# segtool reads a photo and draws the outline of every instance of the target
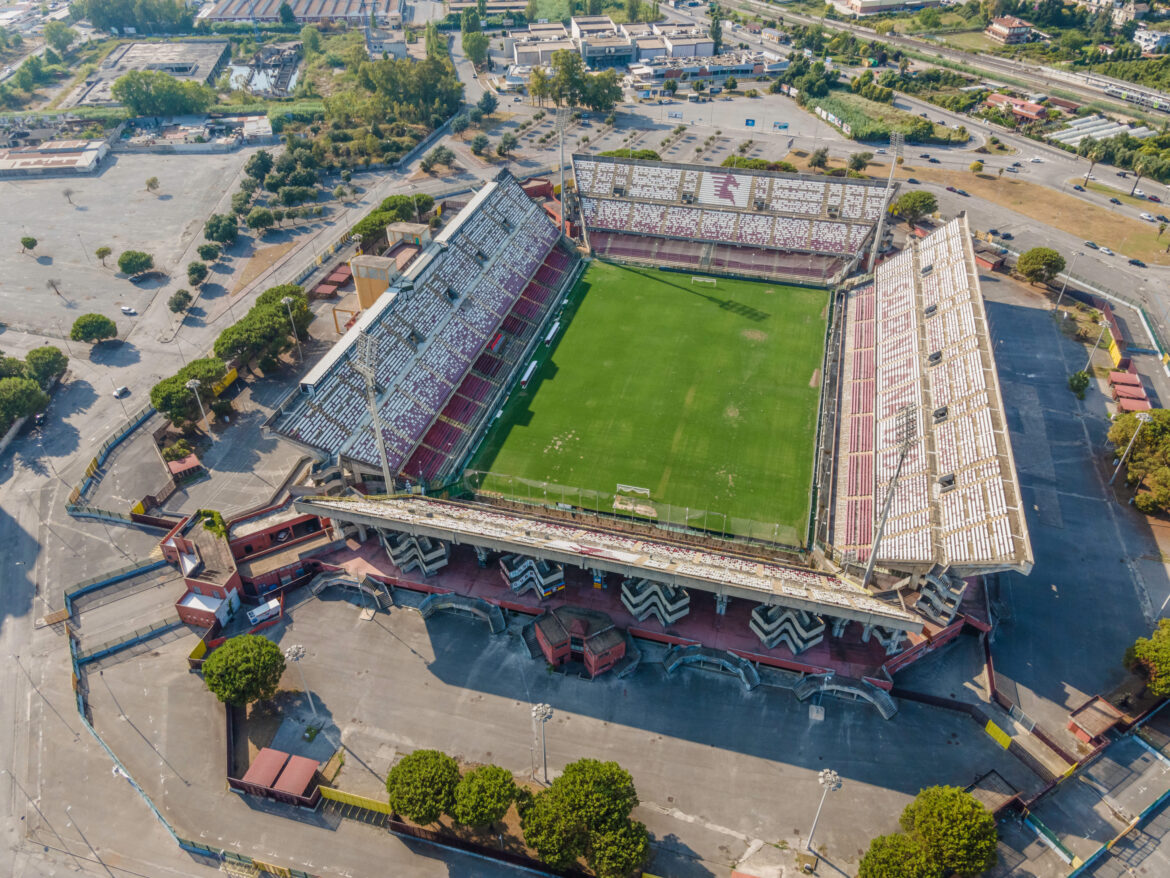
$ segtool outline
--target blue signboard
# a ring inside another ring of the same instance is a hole
[[[776,130],[786,130],[789,126],[787,122],[774,122],[772,127]]]
[[[755,126],[755,120],[750,118],[745,119],[745,126],[750,128]]]

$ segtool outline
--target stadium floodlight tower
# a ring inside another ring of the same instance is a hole
[[[916,438],[916,418],[917,406],[907,405],[898,410],[897,416],[896,433],[899,449],[898,458],[893,477],[889,483],[884,501],[881,515],[871,548],[864,576],[861,584],[863,589],[867,587],[873,572],[880,543],[882,539],[893,497],[905,459]]]
[[[367,400],[371,416],[371,424],[379,453],[385,493],[391,493],[392,483],[377,401],[377,392],[376,371],[378,344],[377,340],[363,330],[359,335],[357,345],[357,354],[353,364],[355,370],[365,379]]]
[[[559,140],[559,189],[561,227],[559,231],[564,235],[565,213],[565,203],[564,152],[564,137],[569,115],[569,107],[558,107],[556,115],[555,127]]]
[[[885,193],[882,202],[873,247],[870,266],[871,271],[875,270],[884,231],[885,220],[889,207],[889,203],[892,191],[894,171],[898,161],[903,156],[904,136],[902,132],[894,131],[890,135],[891,160]]]

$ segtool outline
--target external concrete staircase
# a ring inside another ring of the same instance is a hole
[[[689,593],[685,589],[645,579],[628,578],[623,581],[621,592],[621,603],[638,621],[642,621],[653,614],[664,628],[687,615],[690,601]]]
[[[416,537],[408,534],[392,531],[388,532],[379,530],[379,536],[383,546],[392,561],[404,573],[418,568],[426,576],[431,576],[447,565],[449,558],[449,547],[445,542],[424,536]]]
[[[964,580],[944,574],[938,575],[928,573],[915,605],[915,610],[941,626],[949,625],[957,614],[963,596],[967,588],[967,584]]]
[[[663,658],[663,664],[667,673],[672,673],[681,666],[691,664],[715,666],[739,677],[745,688],[750,691],[760,685],[760,677],[755,667],[745,659],[729,651],[694,645],[671,647]]]
[[[359,579],[345,573],[337,572],[329,572],[317,575],[310,583],[310,591],[312,595],[319,596],[322,591],[330,587],[336,587],[355,590],[364,595],[380,610],[385,609],[393,604],[393,599],[387,587],[363,574]]]
[[[418,607],[419,611],[424,619],[441,610],[448,610],[466,613],[487,621],[492,634],[499,634],[505,631],[507,626],[501,609],[497,606],[481,599],[455,593],[429,594]]]
[[[749,626],[753,633],[770,649],[783,642],[795,654],[799,654],[824,640],[825,624],[821,617],[802,610],[771,605],[759,605],[752,611]]]
[[[536,592],[543,600],[555,593],[564,589],[564,570],[562,565],[556,563],[513,554],[500,557],[500,569],[505,580],[514,593],[521,594],[529,590]]]
[[[642,657],[642,653],[638,648],[633,637],[627,632],[624,634],[627,646],[625,656],[613,666],[613,671],[619,678],[623,678],[632,674],[640,663]]]
[[[806,701],[818,692],[867,701],[873,705],[884,719],[890,719],[898,712],[897,704],[887,691],[866,681],[838,675],[834,673],[817,675],[809,675],[803,678],[793,690],[799,701]]]

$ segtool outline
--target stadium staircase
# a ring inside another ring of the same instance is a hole
[[[799,701],[805,701],[819,693],[823,693],[866,701],[872,704],[883,718],[888,720],[896,714],[898,709],[897,704],[887,691],[866,681],[830,673],[821,675],[809,675],[803,678],[793,691]]]
[[[392,561],[404,574],[416,568],[420,569],[424,576],[431,576],[447,565],[449,558],[449,547],[445,542],[425,537],[415,537],[408,534],[392,531],[387,532],[379,529],[378,533],[383,547]]]
[[[628,632],[624,632],[625,639],[627,644],[625,656],[618,662],[614,665],[613,670],[617,677],[623,678],[632,674],[640,663],[642,655],[636,644],[634,639]]]
[[[676,622],[688,614],[690,601],[689,593],[681,587],[668,585],[645,579],[626,578],[622,583],[621,603],[639,622],[653,614],[664,628]]]
[[[521,637],[528,650],[530,656],[533,660],[543,658],[543,653],[540,647],[535,631],[535,622],[530,622],[521,629]]]
[[[664,656],[663,664],[667,673],[672,673],[681,666],[692,664],[703,666],[716,666],[738,677],[748,691],[755,689],[760,683],[759,673],[751,663],[732,652],[698,645],[672,646]]]
[[[759,605],[752,611],[749,626],[752,632],[770,649],[783,642],[796,655],[819,643],[824,639],[825,623],[821,617],[802,610],[777,606]]]
[[[502,612],[498,606],[481,599],[455,593],[429,594],[421,603],[418,609],[424,620],[440,610],[448,610],[472,615],[487,622],[492,635],[503,633],[507,626]]]
[[[927,574],[914,609],[937,624],[945,626],[950,624],[957,614],[968,584],[961,579],[944,574]]]
[[[564,589],[564,570],[562,565],[556,563],[508,553],[500,558],[500,568],[505,581],[516,595],[530,590],[536,592],[543,600],[555,593]]]

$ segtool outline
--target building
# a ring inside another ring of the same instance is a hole
[[[616,33],[618,28],[609,16],[582,16],[570,18],[570,35],[575,39],[581,39],[585,37],[609,33]]]
[[[635,59],[636,45],[633,40],[617,32],[617,31],[590,35],[579,38],[579,50],[586,67],[598,68],[626,67]]]
[[[578,44],[568,37],[547,39],[517,39],[513,45],[513,61],[515,66],[526,67],[548,66],[551,62],[554,53],[563,50],[578,52]]]
[[[843,11],[859,17],[878,14],[916,10],[940,5],[941,0],[847,0],[847,2],[837,6]]]
[[[990,94],[984,102],[987,106],[1005,109],[1012,113],[1016,118],[1026,121],[1042,121],[1047,119],[1047,109],[1041,104],[1001,94]]]
[[[770,53],[760,52],[729,52],[720,55],[696,58],[676,58],[661,57],[648,61],[631,65],[628,83],[649,98],[658,94],[663,84],[668,80],[693,82],[697,80],[710,81],[731,76],[739,78],[778,74],[787,68],[789,62]]]
[[[1144,53],[1156,53],[1164,51],[1170,44],[1170,32],[1166,31],[1153,30],[1146,28],[1140,28],[1134,33],[1133,42],[1138,44]]]
[[[993,19],[984,32],[986,36],[995,41],[1007,45],[1021,44],[1029,41],[1032,36],[1032,24],[1014,16],[1005,16]]]
[[[100,170],[109,152],[109,144],[104,141],[80,140],[45,141],[39,145],[0,149],[0,177],[22,177],[89,174]]]
[[[595,677],[609,670],[625,656],[627,643],[624,636],[615,626],[612,618],[603,612],[572,606],[562,606],[552,610],[539,618],[534,625],[536,640],[547,662],[554,667],[573,661],[582,662],[590,676]]]
[[[662,37],[669,57],[676,58],[696,58],[709,56],[714,53],[714,42],[708,35],[679,34],[669,34]]]
[[[118,46],[106,58],[65,100],[64,106],[112,106],[118,103],[111,94],[112,86],[117,79],[131,71],[159,71],[167,73],[179,80],[211,85],[225,69],[230,59],[230,43],[225,40],[186,40],[171,42],[137,42]]]
[[[1120,26],[1129,21],[1142,19],[1149,13],[1149,7],[1147,3],[1134,0],[1078,0],[1077,5],[1098,12],[1106,12],[1110,13],[1114,26]]]
[[[298,22],[305,24],[336,21],[341,21],[356,25],[366,25],[372,15],[377,26],[400,27],[402,20],[399,0],[338,0],[328,3],[322,3],[315,0],[287,0]],[[202,7],[196,17],[197,22],[222,23],[251,22],[278,22],[280,18],[280,7],[286,0],[218,0]]]

